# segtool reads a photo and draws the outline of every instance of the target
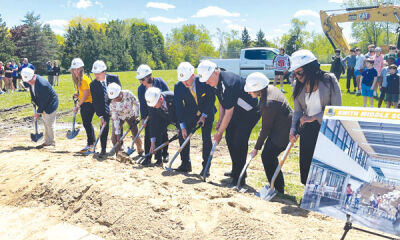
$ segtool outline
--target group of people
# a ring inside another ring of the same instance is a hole
[[[61,70],[59,66],[59,65],[58,61],[54,60],[56,61],[48,61],[46,64],[48,79],[48,80],[52,86],[58,86],[59,82],[59,77]]]
[[[378,99],[378,107],[380,107],[385,100],[387,108],[394,107],[398,107],[399,97],[399,82],[400,80],[397,69],[400,63],[400,53],[394,45],[389,45],[389,53],[385,55],[382,54],[382,49],[372,44],[368,46],[368,53],[362,55],[360,48],[351,49],[349,55],[342,59],[340,49],[335,49],[335,55],[332,59],[331,72],[335,74],[336,78],[339,80],[341,74],[347,73],[347,80],[346,85],[348,94],[351,92],[351,85],[353,85],[353,92],[364,97],[363,102],[363,106],[366,107],[369,100],[369,106],[373,108],[374,98]],[[380,89],[380,95],[378,97],[377,90]],[[352,79],[353,84],[350,83]]]
[[[123,124],[127,122],[132,132],[132,137],[137,134],[139,122],[144,128],[144,150],[139,136],[135,143],[139,154],[155,153],[146,158],[141,164],[149,165],[154,154],[157,166],[169,161],[168,146],[161,151],[154,152],[156,148],[168,140],[167,126],[173,124],[179,132],[178,136],[180,145],[200,126],[202,133],[202,175],[210,173],[205,172],[205,166],[213,144],[219,144],[224,134],[232,164],[232,169],[224,174],[230,177],[232,185],[236,185],[246,161],[250,133],[262,117],[262,124],[256,144],[250,154],[255,157],[263,147],[261,156],[267,178],[270,182],[278,163],[278,155],[285,149],[289,142],[296,142],[300,135],[300,165],[301,181],[305,186],[325,106],[332,105],[341,106],[341,92],[335,75],[322,71],[316,57],[309,50],[299,50],[291,56],[291,68],[296,79],[293,92],[294,111],[290,106],[284,94],[277,88],[269,84],[269,79],[261,73],[257,72],[251,74],[245,79],[235,74],[219,68],[214,62],[207,60],[201,61],[197,68],[197,76],[193,65],[188,62],[181,62],[177,69],[177,81],[172,92],[163,79],[153,76],[151,68],[145,64],[138,66],[136,78],[141,82],[136,97],[131,91],[123,88],[117,75],[108,74],[106,64],[99,59],[92,65],[92,73],[96,76],[92,82],[84,72],[84,62],[79,58],[73,59],[70,68],[76,92],[73,97],[78,99],[74,112],[80,111],[87,138],[87,146],[82,149],[83,153],[92,150],[95,139],[95,133],[92,123],[94,113],[100,118],[102,131],[100,138],[101,146],[100,157],[106,157],[107,141],[110,123],[112,127],[112,144],[118,143],[123,132]],[[29,68],[22,71],[22,78],[28,84],[32,100],[38,107],[36,118],[42,113],[45,126],[45,142],[37,147],[55,146],[54,133],[55,112],[58,106],[58,97],[49,82]],[[181,172],[191,172],[190,141],[180,153],[181,165],[175,170]],[[284,193],[284,178],[281,171],[274,185],[279,193]],[[218,98],[219,117],[215,125],[216,134],[211,137],[216,111],[215,103]],[[245,175],[239,185],[245,185]],[[123,152],[116,149],[117,157]]]
[[[5,64],[1,61],[0,62],[0,94],[3,94],[9,92],[11,93],[15,91],[27,91],[22,83],[21,73],[22,69],[27,67],[32,69],[35,70],[35,67],[31,64],[29,63],[27,58],[24,58],[21,63],[15,63],[17,62],[13,59]]]

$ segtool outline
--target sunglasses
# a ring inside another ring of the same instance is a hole
[[[304,71],[300,71],[302,72],[299,71],[297,72],[293,72],[294,74],[295,75],[299,77],[303,77],[304,75]]]

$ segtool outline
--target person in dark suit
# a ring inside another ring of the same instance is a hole
[[[215,90],[205,83],[199,81],[199,77],[194,75],[194,68],[189,62],[182,62],[178,67],[177,71],[179,82],[175,83],[174,94],[174,98],[177,118],[182,137],[179,144],[182,144],[184,139],[188,136],[191,130],[198,124],[202,124],[202,130],[203,150],[202,154],[203,160],[203,169],[199,175],[203,175],[204,169],[205,166],[212,147],[211,132],[216,111],[214,104],[215,102]],[[186,158],[181,158],[182,162],[181,166],[176,171],[186,172],[191,171],[190,150],[190,141],[182,151],[182,155]]]
[[[148,108],[148,112],[150,121],[150,136],[151,144],[149,152],[153,153],[155,148],[165,142],[164,135],[168,136],[167,133],[167,129],[168,125],[172,124],[177,127],[177,121],[175,108],[174,97],[174,93],[169,91],[163,92],[158,88],[154,87],[151,87],[146,90],[145,97]],[[162,164],[162,154],[159,150],[155,155],[156,165]],[[181,152],[181,158],[185,158],[182,154]],[[145,161],[151,161],[146,159]]]
[[[145,93],[147,89],[151,87],[155,87],[160,88],[161,92],[166,91],[170,91],[165,81],[161,78],[157,77],[153,77],[151,68],[145,64],[141,64],[138,68],[136,77],[141,83],[138,89],[138,97],[140,104],[140,109],[141,121],[145,128],[144,145],[145,150],[145,154],[149,153],[151,143],[150,140],[150,118],[146,125],[144,121],[148,115],[148,107],[146,103],[145,97]],[[161,150],[162,154],[163,162],[168,162],[169,157],[168,152],[168,146]],[[152,156],[150,156],[144,161],[143,161],[142,165],[148,165],[151,161]],[[163,138],[165,142],[168,138],[166,134]]]
[[[92,73],[95,75],[96,79],[90,83],[90,91],[92,96],[93,106],[95,110],[96,114],[101,120],[101,126],[106,125],[100,139],[101,143],[101,151],[100,156],[105,158],[106,154],[106,150],[107,142],[109,127],[110,113],[110,109],[109,105],[111,101],[108,97],[107,90],[107,86],[111,83],[116,83],[121,86],[120,80],[117,75],[107,74],[106,71],[107,68],[104,62],[98,59],[93,65],[92,69]],[[112,132],[114,133],[114,129]]]
[[[30,91],[31,99],[38,108],[34,118],[38,119],[40,114],[42,114],[45,130],[45,142],[36,148],[41,148],[49,146],[55,146],[54,132],[56,117],[56,112],[59,103],[57,94],[51,86],[49,82],[41,76],[34,74],[34,70],[30,68],[24,68],[21,72],[22,78],[24,82],[24,87],[29,87]]]

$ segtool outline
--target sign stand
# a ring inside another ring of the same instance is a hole
[[[396,240],[400,240],[400,239],[396,238],[394,238],[377,233],[372,232],[367,230],[352,226],[351,218],[350,214],[346,214],[347,221],[346,222],[344,228],[344,232],[342,236],[341,240],[344,240],[348,232],[352,229],[363,232],[380,237],[387,239]]]

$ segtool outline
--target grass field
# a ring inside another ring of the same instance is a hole
[[[286,187],[285,191],[290,199],[294,197],[298,200],[300,199],[303,193],[303,187],[300,182],[299,176],[298,153],[298,147],[295,146],[284,167]],[[57,112],[72,110],[73,105],[72,97],[74,90],[71,75],[69,74],[60,76],[60,81],[59,86],[54,87],[59,97],[60,104]],[[13,106],[30,103],[30,97],[28,92],[14,92],[0,95],[0,109],[9,108]],[[122,82],[123,89],[130,89],[136,96],[139,82],[136,78],[136,72],[120,72],[116,73]],[[346,93],[346,82],[345,75],[343,75],[339,82],[340,82],[344,106],[362,106],[362,97]],[[160,77],[166,81],[172,91],[177,79],[176,70],[157,70],[153,72],[153,76]],[[13,117],[18,118],[32,116],[33,112],[32,108],[26,108],[26,110],[13,113]],[[262,187],[263,184],[267,182],[264,172],[259,172],[255,177],[256,179],[257,187]],[[292,88],[288,83],[284,85],[285,94],[291,105],[293,108],[293,101],[291,96]],[[251,137],[251,144],[254,144],[261,126],[261,122],[259,122],[253,130]],[[56,120],[59,122],[72,122],[72,113]],[[93,122],[95,126],[99,126],[99,120],[95,115]],[[77,122],[82,122],[79,113],[77,117]],[[324,70],[329,70],[329,66],[324,66]],[[80,137],[85,138],[84,134],[80,134]],[[218,120],[218,114],[216,114],[216,120]],[[260,161],[256,164],[261,166]],[[377,105],[377,101],[375,101],[375,106]],[[2,118],[0,115],[0,121]]]

